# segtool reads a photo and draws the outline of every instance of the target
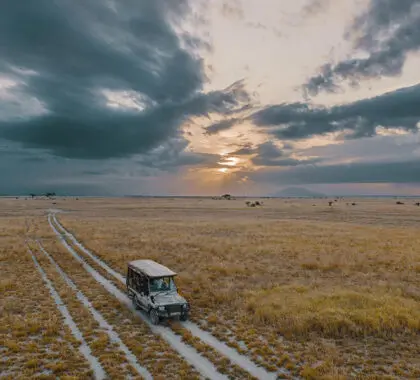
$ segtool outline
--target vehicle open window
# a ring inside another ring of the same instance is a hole
[[[150,281],[150,291],[152,292],[171,291],[175,291],[176,289],[175,282],[174,282],[172,277],[163,277],[161,278],[152,278]]]
[[[147,294],[148,292],[148,288],[147,279],[144,275],[134,272],[134,287],[137,292]]]

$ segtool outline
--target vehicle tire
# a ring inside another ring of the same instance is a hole
[[[157,309],[151,309],[149,313],[149,317],[152,324],[154,325],[158,325],[160,320],[160,319],[156,310]]]
[[[179,319],[181,320],[179,321],[186,321],[190,318],[189,317],[188,313],[183,313],[185,314],[181,314]]]

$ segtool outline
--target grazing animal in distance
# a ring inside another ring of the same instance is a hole
[[[396,204],[399,205],[404,205],[404,203],[400,201],[397,201]]]

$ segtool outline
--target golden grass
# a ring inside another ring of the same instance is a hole
[[[92,315],[76,297],[76,293],[68,286],[47,258],[40,252],[37,244],[30,242],[29,244],[38,261],[46,273],[47,276],[61,297],[74,321],[82,333],[94,356],[97,357],[103,368],[108,375],[113,378],[121,376],[126,377],[137,375],[131,368],[124,354],[117,348],[113,346],[107,334],[103,332],[98,322],[94,319]],[[61,372],[65,372],[67,368],[63,363],[54,363],[54,373]]]
[[[420,235],[415,225],[420,222],[420,211],[414,206],[397,206],[393,200],[357,200],[358,205],[353,207],[340,203],[330,209],[325,201],[267,200],[263,209],[247,209],[242,201],[182,200],[104,200],[82,200],[65,204],[73,213],[58,215],[61,222],[100,257],[115,269],[125,274],[127,261],[140,258],[151,258],[179,271],[178,283],[181,291],[192,303],[194,320],[233,347],[237,347],[267,368],[286,366],[296,375],[303,371],[321,373],[325,378],[355,375],[369,376],[381,371],[382,376],[419,376],[420,366],[416,348],[419,343],[420,290],[418,280]]]
[[[341,289],[324,289],[320,291],[313,290],[308,287],[287,285],[276,287],[265,290],[251,292],[246,305],[247,310],[261,323],[274,327],[285,336],[291,337],[298,336],[307,336],[316,331],[326,337],[339,338],[345,336],[363,337],[369,335],[392,337],[393,333],[416,332],[420,330],[420,309],[416,300],[395,295],[381,291],[372,292],[372,289],[359,290]]]
[[[55,201],[2,199],[0,211],[1,306],[0,333],[8,360],[0,363],[0,371],[14,377],[55,376],[88,377],[88,366],[75,348],[76,343],[62,323],[61,318],[24,248],[23,239],[43,237],[49,250],[98,309],[119,328],[120,336],[154,374],[173,373],[175,377],[194,377],[190,367],[162,342],[152,342],[155,338],[115,300],[90,278],[77,262],[57,246],[46,220],[46,210],[50,207],[73,211],[59,216],[63,224],[99,256],[124,274],[127,261],[139,258],[151,258],[177,270],[180,290],[192,303],[194,321],[268,369],[286,367],[305,378],[345,379],[351,376],[362,379],[420,378],[419,345],[420,258],[418,226],[420,222],[420,209],[407,201],[405,206],[395,205],[395,200],[345,200],[328,207],[327,200],[265,200],[264,208],[252,209],[246,207],[243,200],[229,201],[164,199],[160,200],[124,199],[59,199]],[[95,333],[99,349],[106,346],[107,342]],[[353,208],[344,203],[357,201]],[[161,357],[154,356],[161,351],[166,353]],[[213,355],[204,345],[203,350]]]
[[[44,237],[43,245],[47,251],[75,283],[93,305],[113,327],[122,340],[137,358],[140,364],[148,369],[154,377],[158,378],[164,373],[166,379],[180,379],[185,378],[198,379],[198,373],[192,368],[164,341],[158,336],[152,333],[144,323],[94,280],[76,260],[65,250],[52,233],[47,223],[39,227],[39,234]],[[108,336],[102,333],[89,339],[93,351],[99,356],[107,371],[114,378],[118,378],[119,367],[126,364],[125,358],[115,352],[110,347]]]
[[[1,350],[0,373],[7,378],[19,379],[38,378],[54,378],[58,375],[71,374],[79,378],[93,378],[88,364],[78,350],[78,344],[71,334],[70,330],[63,324],[61,315],[44,284],[27,251],[24,241],[28,229],[24,218],[8,215],[0,217],[0,263],[1,269],[0,332]],[[60,368],[52,364],[61,362]]]

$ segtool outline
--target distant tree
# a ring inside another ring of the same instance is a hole
[[[417,206],[420,206],[420,202],[418,202],[414,204]]]
[[[330,207],[332,206],[333,202],[331,201],[328,202],[328,203]]]
[[[404,205],[404,203],[400,201],[397,201],[396,204],[399,205]]]

